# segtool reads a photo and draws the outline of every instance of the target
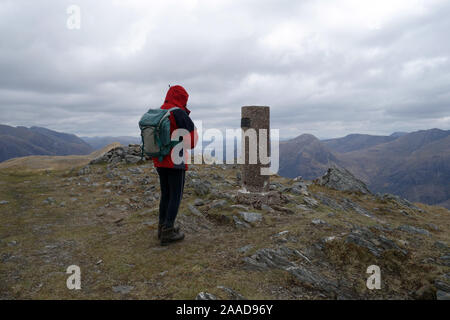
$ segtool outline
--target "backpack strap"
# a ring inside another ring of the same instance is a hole
[[[142,133],[141,134],[141,157],[140,161],[142,162],[144,157],[144,143]]]
[[[176,109],[181,109],[178,107],[173,107],[169,109],[167,109],[167,111],[164,115],[160,120],[157,127],[158,129],[160,125],[163,120],[170,115],[170,112],[175,110]]]
[[[181,109],[178,107],[173,107],[169,109],[167,109],[167,111],[164,115],[160,120],[157,127],[156,126],[156,130],[159,130],[160,125],[164,119],[168,117],[172,111],[176,110],[177,109]],[[171,144],[170,148],[174,148],[172,147],[179,143],[179,141],[178,141],[171,141],[170,144]],[[159,147],[161,148],[161,143],[157,135],[156,136],[156,141]],[[159,156],[158,159],[161,163],[163,159],[163,157],[161,156]]]
[[[163,119],[169,116],[171,114],[169,113],[177,109],[179,109],[181,110],[181,108],[177,107],[173,107],[169,109],[168,108],[166,114],[163,116],[159,124],[158,125],[158,129],[159,127],[159,126]],[[171,140],[170,144],[170,148],[172,148],[180,142],[181,141],[177,141]]]

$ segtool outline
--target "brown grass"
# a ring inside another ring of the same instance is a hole
[[[115,142],[99,150],[97,150],[88,155],[51,156],[29,156],[10,159],[0,163],[0,169],[28,170],[63,170],[70,168],[82,166],[87,164],[94,159],[114,148],[120,146],[120,143]]]
[[[430,283],[437,276],[450,270],[436,263],[422,263],[425,258],[437,259],[443,252],[433,245],[436,240],[450,243],[450,212],[443,208],[420,205],[427,213],[421,214],[411,212],[408,218],[391,204],[378,202],[375,198],[343,193],[312,185],[311,192],[323,192],[332,197],[347,197],[375,213],[378,221],[350,212],[335,212],[335,216],[329,216],[331,209],[322,205],[314,211],[302,212],[296,209],[294,203],[287,205],[297,212],[293,215],[278,212],[270,214],[254,209],[264,215],[264,221],[249,229],[235,229],[233,224],[220,222],[222,215],[231,218],[238,210],[227,207],[216,209],[199,208],[206,216],[202,218],[196,217],[187,210],[187,204],[192,203],[197,196],[191,187],[186,189],[178,220],[186,234],[186,241],[164,248],[160,247],[156,237],[156,224],[158,200],[145,207],[133,208],[132,196],[142,196],[145,187],[138,184],[122,188],[110,186],[111,193],[105,193],[106,166],[94,166],[94,174],[90,175],[90,183],[85,182],[82,177],[74,176],[68,168],[49,172],[16,170],[12,167],[0,171],[0,200],[10,201],[0,207],[0,259],[0,298],[48,299],[193,299],[202,290],[224,298],[228,296],[216,286],[227,286],[251,299],[323,299],[319,292],[306,288],[283,269],[260,272],[245,269],[241,259],[262,248],[278,246],[273,235],[286,229],[296,240],[282,243],[306,253],[311,246],[327,236],[339,236],[350,231],[350,223],[369,227],[382,222],[394,228],[404,223],[428,229],[427,223],[439,225],[439,231],[430,230],[432,237],[415,236],[396,231],[388,235],[400,244],[400,240],[407,241],[408,256],[404,257],[388,251],[381,258],[375,258],[363,249],[338,240],[326,245],[322,257],[313,258],[314,263],[326,262],[329,266],[321,268],[322,272],[347,284],[357,292],[360,298],[412,298],[411,293]],[[384,289],[373,292],[365,287],[366,269],[369,264],[377,264],[382,268]],[[191,166],[192,170],[214,183],[212,174],[219,174],[229,181],[235,181],[236,171],[231,169],[223,170],[217,166]],[[73,264],[80,265],[82,272],[82,290],[72,291],[66,288],[66,268]],[[130,285],[134,287],[128,294],[115,293],[112,288],[118,285]],[[158,179],[149,166],[146,170],[156,188],[154,192],[158,193]],[[311,219],[323,218],[330,226],[312,226]],[[239,253],[238,249],[250,243],[254,246],[246,253]],[[223,186],[222,192],[236,190],[237,186]],[[53,204],[43,204],[49,196],[57,201]],[[273,177],[274,181],[290,183],[288,179]],[[121,166],[122,173],[132,177],[125,166]],[[293,200],[301,204],[302,196],[294,196]],[[125,211],[120,210],[120,206],[127,206]],[[97,188],[89,185],[98,182]],[[123,217],[120,223],[114,222]]]

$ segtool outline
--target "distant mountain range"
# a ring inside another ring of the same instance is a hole
[[[280,142],[280,175],[288,177],[302,176],[307,179],[313,179],[323,174],[326,168],[333,165],[344,167],[350,171],[356,176],[366,182],[371,190],[375,192],[386,192],[400,195],[412,201],[441,205],[450,208],[450,130],[431,129],[408,133],[398,133],[388,136],[377,136],[357,134],[352,134],[342,138],[329,139],[321,141],[309,134],[305,134],[285,142]]]
[[[126,136],[112,137],[109,136],[105,137],[81,137],[83,140],[95,149],[100,149],[112,143],[117,142],[118,142],[123,145],[136,144],[140,144],[141,142],[141,138],[139,137]]]
[[[12,158],[33,155],[82,155],[91,153],[94,149],[88,144],[74,134],[61,133],[40,127],[31,127],[29,128],[21,126],[15,127],[4,125],[0,125],[0,162]]]
[[[280,164],[279,175],[287,177],[301,176],[306,179],[311,180],[320,177],[331,166],[345,167],[357,177],[366,182],[373,192],[384,192],[397,194],[412,201],[441,205],[450,208],[450,130],[431,129],[409,133],[397,132],[389,136],[379,136],[360,134],[351,134],[342,138],[320,140],[308,133],[286,141],[280,141]],[[33,155],[84,155],[117,141],[123,145],[140,143],[140,137],[86,137],[80,138],[73,134],[62,133],[39,127],[14,127],[0,124],[0,162],[12,158]],[[203,141],[204,147],[211,143]]]

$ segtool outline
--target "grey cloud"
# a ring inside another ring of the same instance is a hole
[[[325,1],[238,1],[200,2],[116,1],[3,1],[0,5],[0,122],[13,125],[39,125],[81,135],[136,135],[138,118],[148,107],[157,107],[162,103],[168,84],[183,84],[190,94],[189,104],[194,119],[202,120],[205,127],[238,127],[241,105],[271,105],[272,127],[281,129],[281,135],[286,137],[308,132],[321,137],[333,137],[355,132],[379,134],[437,127],[449,129],[450,47],[448,39],[450,4],[444,1],[423,2],[423,12],[405,4],[392,13],[387,10],[379,29],[370,30],[355,12],[346,9],[350,3],[343,0],[332,5]],[[81,7],[81,30],[67,30],[66,25],[66,7],[75,3]]]

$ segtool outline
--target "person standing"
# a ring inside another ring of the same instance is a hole
[[[156,157],[152,158],[155,167],[159,175],[161,194],[159,208],[159,216],[158,235],[161,245],[167,245],[174,242],[183,240],[185,236],[175,224],[176,219],[183,194],[185,179],[185,173],[188,169],[187,160],[189,155],[187,150],[195,148],[198,138],[198,134],[194,124],[189,116],[190,111],[187,107],[187,103],[189,96],[186,90],[180,85],[170,86],[161,109],[168,109],[178,107],[171,111],[169,116],[171,137],[175,130],[180,129],[186,130],[187,134],[179,138],[182,142],[183,146],[178,155],[174,154],[177,149],[173,148],[170,153],[161,160]],[[181,158],[181,163],[174,161],[176,155]]]

